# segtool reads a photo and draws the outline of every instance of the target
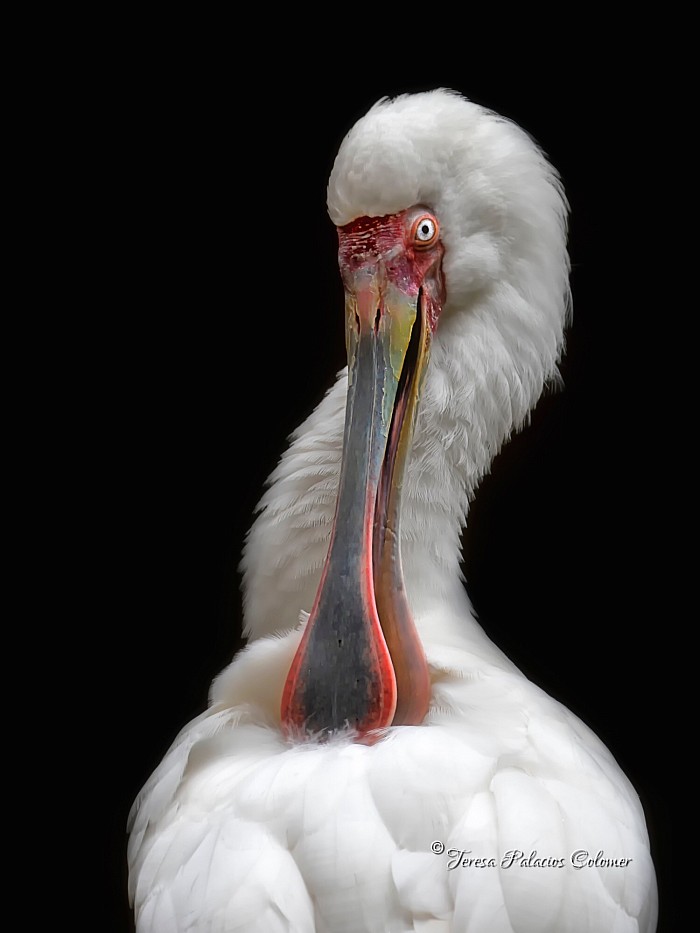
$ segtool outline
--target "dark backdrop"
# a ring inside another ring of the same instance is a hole
[[[103,181],[112,252],[101,273],[107,292],[91,365],[108,388],[94,403],[98,431],[91,457],[99,479],[88,546],[94,566],[95,612],[109,633],[109,667],[97,684],[107,702],[101,822],[108,833],[108,924],[127,929],[124,826],[130,803],[182,725],[205,707],[209,683],[240,645],[241,605],[237,564],[254,507],[291,431],[319,400],[344,361],[342,299],[335,258],[336,234],[325,212],[325,184],[343,133],[380,96],[444,85],[519,122],[538,140],[562,175],[572,209],[570,236],[574,317],[561,367],[565,387],[544,397],[527,428],[498,457],[471,510],[464,544],[466,585],[486,631],[534,681],[565,703],[602,737],[634,783],[646,808],[667,918],[671,908],[669,778],[670,739],[659,724],[664,713],[663,660],[651,635],[665,615],[657,579],[659,542],[648,529],[655,508],[649,494],[648,387],[640,338],[645,329],[644,214],[638,199],[639,162],[645,151],[623,76],[604,85],[573,80],[567,70],[507,74],[500,68],[435,69],[423,83],[376,66],[352,80],[343,69],[325,68],[301,81],[289,61],[272,94],[237,75],[229,60],[200,51],[194,59],[169,54],[110,94],[116,130],[110,140],[109,174]]]

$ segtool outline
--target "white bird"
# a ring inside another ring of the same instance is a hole
[[[328,211],[339,232],[339,258],[346,296],[348,367],[298,431],[270,479],[242,559],[247,646],[213,682],[208,710],[184,728],[136,800],[130,817],[129,870],[138,933],[319,931],[459,931],[463,933],[651,933],[656,927],[656,884],[643,812],[634,789],[601,741],[568,710],[526,679],[485,634],[473,616],[460,575],[460,537],[470,499],[498,449],[523,424],[548,380],[555,379],[569,307],[566,203],[558,176],[534,142],[513,123],[446,90],[381,100],[354,126],[341,145],[328,185]]]

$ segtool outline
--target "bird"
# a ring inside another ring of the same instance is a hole
[[[350,130],[341,144],[328,181],[327,206],[337,232],[348,363],[313,412],[295,431],[267,485],[244,546],[242,566],[245,645],[212,683],[208,708],[184,727],[136,799],[129,817],[129,891],[138,933],[230,933],[234,931],[482,933],[654,933],[657,919],[656,881],[644,814],[638,795],[608,749],[580,719],[526,677],[486,635],[471,606],[461,573],[461,537],[470,504],[496,453],[525,423],[546,386],[557,381],[571,309],[567,239],[568,205],[560,178],[537,143],[515,123],[455,92],[443,88],[379,100]]]

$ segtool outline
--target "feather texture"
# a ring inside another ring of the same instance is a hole
[[[409,601],[428,661],[431,681],[431,708],[423,725],[390,728],[382,740],[368,747],[342,735],[328,742],[286,740],[279,725],[282,688],[315,595],[329,540],[341,463],[347,375],[344,370],[318,407],[296,431],[263,496],[243,554],[245,623],[250,642],[213,683],[209,710],[184,729],[134,804],[130,821],[130,887],[139,933],[262,931],[536,933],[652,933],[656,923],[656,889],[643,813],[636,793],[606,748],[576,717],[525,679],[484,633],[474,618],[460,579],[460,536],[476,486],[501,446],[525,421],[547,381],[555,379],[569,310],[565,199],[556,174],[529,136],[509,122],[445,90],[379,102],[349,133],[340,149],[328,186],[329,213],[336,224],[426,204],[440,219],[445,247],[446,302],[433,345],[404,485],[402,512],[402,554]]]

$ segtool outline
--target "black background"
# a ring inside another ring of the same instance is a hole
[[[662,931],[671,929],[670,735],[663,730],[666,661],[651,633],[663,627],[665,608],[657,577],[662,540],[651,528],[655,511],[648,423],[650,404],[643,343],[649,297],[642,279],[646,217],[638,198],[640,172],[652,156],[630,103],[631,87],[624,69],[576,80],[575,67],[544,59],[537,74],[524,61],[510,71],[495,59],[487,66],[399,68],[306,61],[308,79],[297,74],[293,55],[266,63],[276,80],[269,91],[224,52],[186,46],[131,61],[127,55],[103,102],[111,124],[95,142],[104,170],[99,184],[105,249],[96,248],[93,271],[100,282],[99,311],[83,393],[100,386],[84,417],[91,452],[84,468],[95,478],[86,535],[95,620],[108,635],[107,663],[92,686],[104,700],[102,739],[94,745],[100,766],[98,830],[107,834],[105,927],[130,928],[125,891],[125,820],[131,802],[181,726],[205,707],[209,683],[240,645],[241,610],[237,564],[255,504],[289,434],[322,396],[344,362],[342,296],[335,258],[336,236],[325,210],[325,186],[339,142],[356,119],[380,96],[446,85],[515,120],[538,140],[562,175],[572,210],[570,233],[574,317],[562,366],[564,390],[546,393],[525,430],[497,458],[472,507],[464,543],[466,585],[485,629],[528,676],[570,707],[605,741],[636,787],[646,810],[662,896]]]

